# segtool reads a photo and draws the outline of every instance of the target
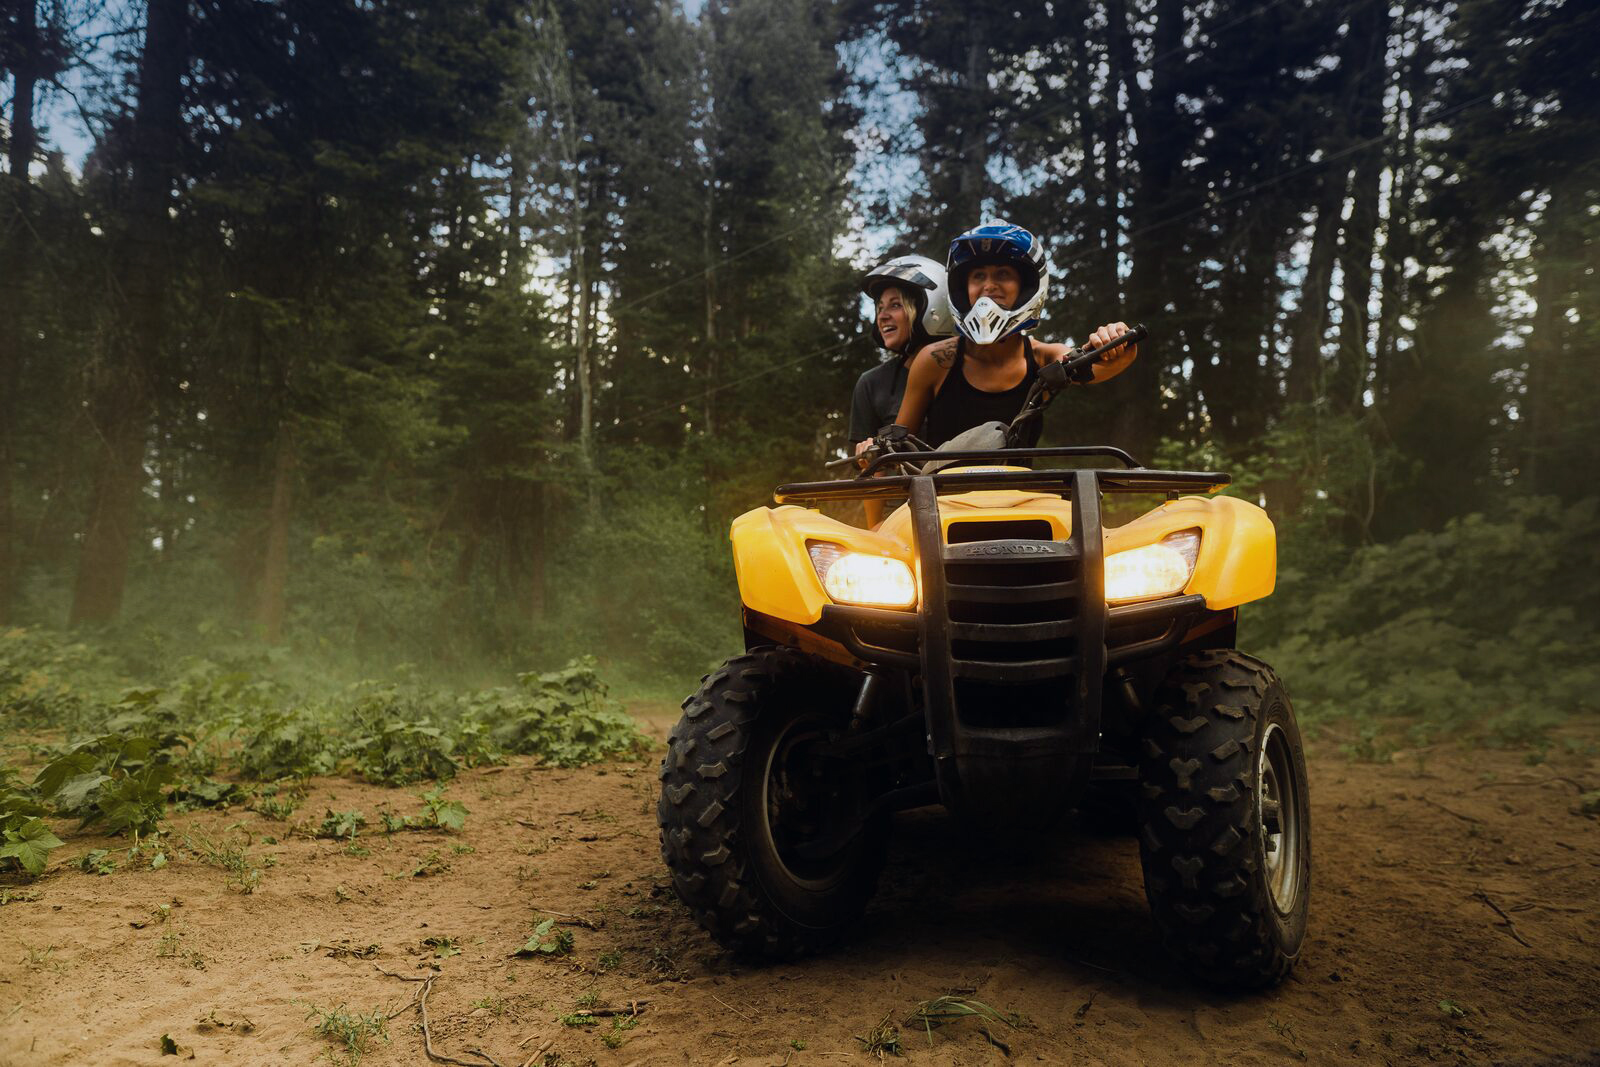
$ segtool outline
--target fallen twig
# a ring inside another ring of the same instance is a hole
[[[1481,825],[1484,820],[1457,812],[1426,796],[1419,796],[1417,799],[1448,814],[1457,819],[1469,823]]]
[[[593,920],[578,915],[541,907],[536,904],[531,904],[534,911],[570,921],[565,923],[558,923],[558,925],[578,925],[591,930],[598,930],[602,927]]]
[[[554,1045],[554,1038],[545,1040],[522,1064],[521,1067],[529,1067]],[[521,1044],[526,1045],[531,1037]]]
[[[648,1003],[647,1001],[635,1001],[630,1003],[630,1007],[626,1009],[600,1008],[590,1008],[578,1010],[571,1014],[576,1016],[600,1018],[605,1017],[637,1017],[645,1008]]]
[[[1504,926],[1512,938],[1525,947],[1532,948],[1531,944],[1522,937],[1510,916],[1495,903],[1484,890],[1479,889],[1474,892],[1473,896],[1494,911],[1503,921],[1500,925]]]
[[[426,982],[430,978],[423,976],[408,976],[387,970],[380,965],[373,963],[374,968],[384,975],[408,982]]]
[[[754,1020],[748,1015],[724,1001],[714,993],[711,993],[712,998],[729,1010],[743,1019],[748,1022],[752,1022]]]
[[[474,1063],[437,1053],[432,1046],[430,1024],[427,1006],[427,998],[434,982],[440,976],[436,974],[426,978],[416,1002],[420,1009],[425,1052],[429,1060],[439,1063],[455,1065],[455,1067],[482,1067],[482,1064]],[[497,1060],[478,1049],[468,1050],[469,1054],[475,1055],[495,1067],[504,1067]]]
[[[986,1027],[979,1025],[978,1027],[979,1033],[1008,1058],[1011,1054],[1011,1050],[1010,1046],[993,1035]]]
[[[1534,780],[1498,781],[1484,782],[1474,787],[1474,790],[1504,786],[1529,786],[1542,785],[1559,782],[1571,785],[1580,794],[1588,791],[1584,785],[1568,777],[1557,775],[1553,775],[1545,778]]]

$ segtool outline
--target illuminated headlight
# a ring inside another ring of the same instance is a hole
[[[1105,557],[1105,597],[1108,603],[1123,603],[1176,594],[1186,586],[1194,570],[1200,544],[1200,530],[1186,530],[1168,536],[1158,543],[1115,553]]]
[[[813,564],[826,593],[834,600],[852,604],[898,608],[910,607],[916,603],[916,584],[911,568],[904,562],[892,558],[848,551],[835,544],[815,543],[807,547]]]

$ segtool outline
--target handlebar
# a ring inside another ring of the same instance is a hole
[[[1029,419],[1040,416],[1055,394],[1070,384],[1092,381],[1092,365],[1103,355],[1130,344],[1135,344],[1149,337],[1149,330],[1142,324],[1135,324],[1126,331],[1101,346],[1090,348],[1076,348],[1061,360],[1053,362],[1042,368],[1020,411],[1011,423],[1008,432],[1009,447],[1014,447],[1021,427]],[[886,439],[881,429],[870,447],[860,453],[825,462],[824,469],[832,470],[861,465],[863,460],[870,466],[879,458],[897,451],[934,451],[923,442],[904,431],[892,439]]]

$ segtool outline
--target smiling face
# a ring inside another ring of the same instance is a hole
[[[967,294],[969,307],[986,295],[1002,308],[1009,310],[1014,307],[1019,296],[1021,285],[1020,273],[1014,267],[1004,264],[981,264],[971,269],[967,276]]]
[[[911,339],[913,308],[901,289],[891,286],[884,289],[877,300],[876,313],[876,323],[883,339],[884,347],[892,351],[902,351]]]

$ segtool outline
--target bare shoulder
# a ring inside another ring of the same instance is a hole
[[[958,340],[953,337],[935,342],[924,347],[919,354],[919,358],[926,357],[930,359],[940,367],[947,368],[953,363],[958,349]]]

